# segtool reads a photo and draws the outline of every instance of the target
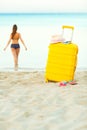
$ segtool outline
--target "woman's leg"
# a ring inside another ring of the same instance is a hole
[[[14,49],[16,48],[11,48],[12,53],[13,55],[15,68],[16,69],[18,65],[18,58],[20,50],[20,48]]]
[[[18,60],[20,49],[21,48],[17,48],[16,51],[16,65],[18,68]]]

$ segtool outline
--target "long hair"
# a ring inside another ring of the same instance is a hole
[[[13,25],[12,34],[12,40],[13,38],[16,33],[17,29],[17,25],[15,24]]]

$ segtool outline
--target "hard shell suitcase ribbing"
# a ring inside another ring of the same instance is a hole
[[[73,80],[74,78],[74,73],[76,68],[77,62],[78,47],[77,45],[72,43],[71,41],[70,43],[66,44],[62,43],[50,44],[49,46],[48,57],[46,66],[45,77],[46,81],[66,81]],[[62,26],[63,29],[67,28],[68,29],[72,29],[73,32],[74,28],[75,27],[69,26]]]

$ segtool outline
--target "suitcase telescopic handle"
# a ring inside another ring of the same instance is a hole
[[[65,28],[74,30],[74,26],[69,26],[63,25],[62,28],[65,29]]]
[[[62,35],[64,35],[64,29],[72,29],[71,40],[68,42],[72,42],[73,35],[74,27],[74,26],[63,25],[62,27],[63,31],[62,30]]]

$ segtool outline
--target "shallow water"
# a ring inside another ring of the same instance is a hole
[[[79,49],[78,58],[78,62],[77,67],[80,68],[87,68],[87,61],[85,56],[87,55],[86,42],[87,24],[87,14],[80,14],[72,13],[66,14],[68,13],[64,13],[60,14],[0,14],[0,53],[0,68],[9,68],[14,66],[13,61],[13,57],[10,50],[10,45],[4,53],[3,49],[7,42],[9,38],[10,32],[11,34],[13,24],[17,24],[18,26],[18,32],[20,32],[23,38],[28,49],[28,51],[25,51],[22,44],[20,42],[21,46],[21,49],[19,59],[19,66],[23,68],[45,68],[47,60],[48,52],[48,47],[50,43],[51,37],[53,35],[62,33],[62,25],[71,25],[75,27],[73,38],[73,43],[75,43],[77,44]]]

